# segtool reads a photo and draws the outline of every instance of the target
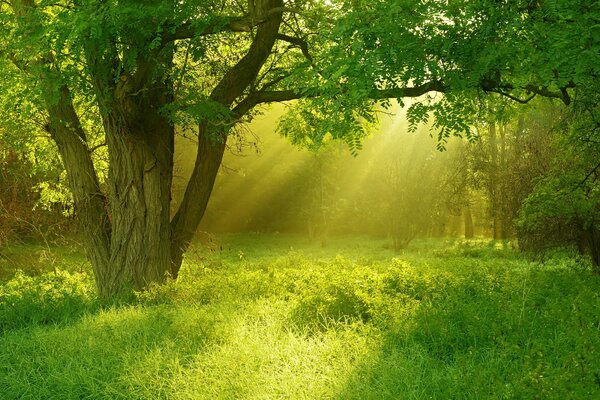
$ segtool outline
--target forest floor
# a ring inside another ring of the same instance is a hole
[[[332,238],[325,247],[295,236],[233,235],[220,237],[210,251],[200,244],[189,254],[179,280],[137,295],[137,299],[121,304],[104,305],[95,296],[89,269],[77,247],[66,245],[51,248],[26,244],[4,248],[0,254],[0,399],[471,399],[600,399],[600,278],[588,272],[586,261],[559,251],[534,261],[502,244],[486,241],[420,240],[399,252],[385,248],[386,241],[361,238]]]

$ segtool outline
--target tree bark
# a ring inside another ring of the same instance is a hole
[[[174,127],[159,113],[164,101],[155,101],[147,103],[137,111],[137,118],[130,115],[125,121],[118,117],[123,114],[122,110],[107,115],[104,120],[110,160],[109,177],[110,210],[112,226],[110,260],[104,271],[100,292],[105,295],[111,295],[128,289],[142,289],[151,283],[165,281],[170,268],[170,195],[173,169]]]
[[[63,85],[58,90],[57,100],[52,94],[56,92],[48,88],[44,92],[47,96],[45,101],[49,117],[49,122],[47,129],[57,146],[65,168],[74,202],[74,206],[87,254],[93,269],[99,291],[102,292],[102,283],[106,276],[106,270],[109,264],[110,223],[108,217],[106,199],[100,188],[87,143],[86,137],[74,108],[68,88]]]

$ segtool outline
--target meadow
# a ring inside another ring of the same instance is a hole
[[[356,237],[331,238],[325,248],[300,236],[243,235],[221,236],[211,252],[199,244],[187,258],[178,281],[108,304],[97,299],[87,263],[76,247],[65,245],[49,248],[26,244],[3,249],[0,265],[0,399],[513,399],[600,399],[600,279],[589,271],[588,261],[564,250],[533,258],[516,251],[509,244],[483,240],[419,240],[401,252],[386,248],[387,241]]]

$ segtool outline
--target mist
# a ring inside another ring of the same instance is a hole
[[[422,124],[415,132],[410,132],[405,114],[396,106],[393,114],[383,113],[356,155],[352,155],[345,143],[330,141],[317,152],[295,146],[276,132],[277,120],[285,109],[272,107],[250,124],[242,140],[234,141],[226,153],[206,213],[199,230],[217,233],[247,232],[264,233],[291,233],[304,235],[325,245],[330,235],[369,235],[391,238],[393,247],[402,248],[417,236],[460,236],[465,234],[465,211],[469,212],[474,225],[467,227],[479,235],[489,235],[488,209],[477,201],[469,201],[470,208],[461,203],[461,183],[456,177],[464,174],[465,144],[463,138],[450,138],[444,151],[437,150],[437,132]],[[179,136],[176,145],[176,176],[174,182],[174,197],[177,202],[185,189],[180,182],[186,182],[194,163],[195,147],[192,140]]]

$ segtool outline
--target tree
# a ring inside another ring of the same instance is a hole
[[[356,151],[366,124],[375,120],[377,107],[389,105],[389,98],[417,97],[434,92],[446,93],[442,98],[425,98],[409,107],[409,119],[416,124],[434,114],[441,140],[454,132],[469,132],[469,115],[474,114],[479,94],[495,92],[523,103],[538,95],[571,102],[570,92],[598,72],[598,5],[582,1],[556,1],[548,5],[527,1],[503,1],[501,6],[484,1],[460,1],[442,2],[422,0],[385,1],[253,0],[242,2],[223,0],[192,0],[179,3],[171,0],[13,0],[0,3],[0,59],[3,114],[15,120],[43,115],[41,127],[56,144],[66,170],[85,245],[101,295],[109,296],[127,289],[140,289],[178,274],[184,254],[203,215],[222,157],[228,135],[263,103],[302,99],[282,124],[282,132],[297,142],[317,144],[327,135],[344,140]],[[172,178],[175,125],[198,125],[198,146],[195,167],[178,210],[171,216],[169,210]],[[105,184],[99,174],[95,143],[107,145],[109,165]],[[579,57],[580,46],[573,43],[582,43],[586,57]]]
[[[466,237],[473,234],[473,218],[470,207],[477,204],[485,206],[485,213],[475,213],[476,220],[496,239],[514,239],[518,233],[514,223],[523,202],[532,191],[537,180],[544,176],[555,158],[564,156],[552,143],[556,128],[566,116],[565,108],[550,104],[535,104],[517,107],[506,101],[486,102],[480,121],[475,125],[476,133],[474,143],[462,146],[456,164],[452,167],[455,171],[448,185],[452,189],[447,197],[458,215],[462,208]]]
[[[444,196],[444,167],[449,164],[451,153],[441,153],[435,150],[431,142],[424,141],[414,134],[397,135],[394,145],[398,150],[379,160],[385,166],[381,174],[381,187],[376,191],[383,204],[383,214],[394,249],[403,249],[416,237],[420,234],[430,232],[435,224],[435,217],[446,205],[443,200]]]
[[[524,247],[531,250],[564,245],[577,245],[581,252],[587,251],[591,258],[593,270],[596,274],[600,274],[600,142],[596,131],[600,128],[597,117],[598,107],[597,99],[590,95],[586,101],[578,104],[572,110],[562,129],[552,133],[550,147],[561,156],[554,158],[529,195],[525,200],[519,216],[520,233]]]
[[[176,276],[185,250],[203,214],[223,152],[228,125],[245,114],[260,101],[247,96],[244,102],[239,99],[257,79],[275,44],[285,9],[281,0],[250,1],[240,17],[221,15],[217,10],[218,2],[195,2],[184,6],[168,1],[132,2],[95,1],[46,3],[29,0],[16,0],[2,5],[3,25],[7,45],[3,52],[4,64],[21,86],[30,85],[35,88],[27,105],[33,104],[47,118],[44,127],[56,144],[67,172],[88,255],[92,265],[100,294],[108,296],[129,288],[141,289],[149,283],[164,281],[168,272]],[[216,81],[208,96],[200,95],[198,160],[180,208],[171,220],[169,213],[170,191],[172,178],[175,123],[170,107],[175,106],[175,82],[187,65],[176,57],[181,51],[176,41],[189,40],[187,50],[196,52],[220,51],[234,38],[212,41],[203,37],[216,36],[225,32],[249,32],[241,39],[245,54],[221,74],[217,67],[208,70],[207,82]],[[93,107],[101,124],[109,155],[108,192],[103,192],[92,158],[88,135],[81,117],[83,105]],[[209,114],[219,114],[219,125],[209,118]],[[225,3],[227,11],[233,11],[233,5]]]

